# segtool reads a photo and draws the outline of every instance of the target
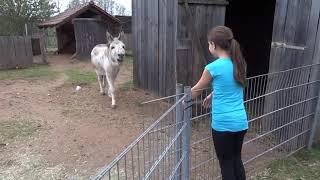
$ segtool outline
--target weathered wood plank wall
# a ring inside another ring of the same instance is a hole
[[[186,11],[184,1],[178,0],[142,0],[138,1],[133,1],[132,27],[134,40],[134,81],[136,85],[146,90],[152,91],[162,96],[175,94],[175,85],[177,82],[186,85],[192,85],[200,76],[206,63],[212,59],[207,49],[207,33],[209,29],[217,25],[223,25],[224,23],[226,1],[222,0],[215,0],[211,1],[205,0],[196,0],[188,1],[188,5],[190,12]],[[195,32],[190,30],[195,28]],[[188,14],[190,13],[192,18]]]
[[[122,41],[124,42],[126,49],[126,51],[132,51],[133,42],[132,38],[132,34],[128,34],[126,33],[125,33],[123,38],[122,36]]]
[[[142,88],[153,92],[159,95],[163,96],[175,93],[176,75],[175,71],[176,53],[175,48],[176,40],[177,16],[176,18],[177,10],[177,0],[141,0],[137,1],[133,1],[132,29],[134,40],[133,50],[134,54],[134,81],[136,85]]]
[[[283,43],[292,47],[281,47],[272,44],[270,60],[269,72],[276,72],[287,69],[299,67],[307,65],[320,63],[319,44],[319,23],[320,3],[316,0],[277,0],[276,5],[275,17],[273,31],[273,43]],[[305,68],[298,70],[279,76],[269,76],[267,92],[271,92],[277,89],[281,89],[307,83],[311,84],[283,91],[270,96],[265,101],[265,111],[269,112],[276,108],[282,108],[294,103],[309,99],[315,98],[318,94],[319,90],[319,83],[312,83],[320,79],[319,74],[319,66],[314,66],[316,67]],[[299,117],[303,117],[309,115],[315,111],[317,99],[313,99],[293,106],[284,111],[277,113],[265,120],[265,122],[272,122],[269,128],[272,129],[278,127]],[[310,128],[314,119],[311,115],[307,121],[296,122],[299,128]],[[290,131],[289,127],[279,134],[278,140],[282,141],[281,136]],[[291,142],[294,143],[298,143],[298,139]],[[307,136],[302,137],[307,140]]]
[[[31,39],[30,37],[14,36],[0,36],[0,69],[1,69],[24,68],[29,67],[32,65],[33,61],[32,48]]]
[[[76,55],[77,59],[83,60],[87,60],[90,59],[90,55],[93,48],[95,46],[98,44],[105,44],[107,40],[106,37],[106,32],[108,28],[107,24],[97,19],[91,18],[77,18],[73,20],[73,21],[75,33],[76,47]]]
[[[206,64],[210,63],[213,59],[208,49],[207,32],[213,27],[220,25],[224,25],[225,19],[225,14],[227,2],[222,0],[218,1],[203,1],[198,0],[188,1],[188,5],[191,12],[191,20],[187,11],[185,1],[179,0],[178,15],[178,28],[177,65],[177,81],[182,84],[191,86],[195,84],[199,79]],[[199,44],[197,43],[195,39],[200,39],[200,48],[198,48]],[[192,25],[194,26],[196,32],[192,32],[192,27]],[[196,35],[198,37],[192,37]]]

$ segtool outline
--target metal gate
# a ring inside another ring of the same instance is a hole
[[[211,109],[204,109],[201,105],[204,98],[211,93],[210,89],[199,90],[202,94],[196,99],[191,101],[190,87],[182,88],[180,84],[177,88],[177,95],[169,97],[176,97],[175,103],[112,162],[96,174],[92,179],[122,180],[129,179],[220,179],[220,172],[213,145],[210,124]],[[248,78],[245,93],[245,104],[249,119],[249,130],[246,135],[243,150],[243,160],[248,173],[264,167],[274,160],[293,154],[311,144],[319,116],[319,73],[319,64],[315,64],[273,73],[266,74]]]

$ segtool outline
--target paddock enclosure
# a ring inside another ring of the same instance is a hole
[[[203,0],[141,0],[133,2],[133,11],[132,26],[134,41],[134,83],[139,87],[165,97],[158,100],[167,100],[171,106],[160,117],[111,162],[97,172],[92,178],[99,179],[221,179],[219,167],[213,146],[210,125],[211,114],[210,109],[204,109],[201,105],[203,99],[213,90],[209,88],[201,91],[201,95],[196,99],[191,101],[190,87],[197,81],[205,65],[214,59],[208,54],[206,36],[207,32],[212,26],[225,24],[233,29],[235,37],[239,40],[248,64],[248,72],[247,85],[245,91],[245,101],[250,127],[245,139],[243,150],[243,159],[248,175],[266,166],[273,161],[293,154],[306,147],[310,148],[315,140],[319,139],[319,115],[320,107],[319,96],[320,36],[319,32],[320,8],[320,0],[275,0],[271,1]]]

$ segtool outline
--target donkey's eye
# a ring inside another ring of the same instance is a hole
[[[126,46],[122,46],[123,50],[125,47]]]
[[[112,46],[111,45],[111,49],[114,49],[116,47]]]

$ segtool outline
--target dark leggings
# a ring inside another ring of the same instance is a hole
[[[244,180],[246,179],[244,166],[241,158],[241,154],[244,136],[246,133],[246,129],[245,131],[235,132],[221,132],[213,130],[212,131],[213,140],[215,148],[215,149],[219,162],[221,170],[222,178],[222,180]]]

